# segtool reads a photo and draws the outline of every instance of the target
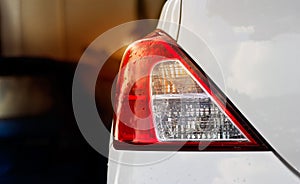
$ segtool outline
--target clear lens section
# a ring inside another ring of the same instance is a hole
[[[154,67],[151,74],[152,96],[152,107],[156,132],[157,136],[160,141],[249,141],[243,134],[226,115],[203,89],[200,84],[194,80],[188,70],[178,61],[165,61],[157,64]]]

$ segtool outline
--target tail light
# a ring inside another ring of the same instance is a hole
[[[130,45],[124,55],[121,65],[117,84],[115,106],[114,131],[114,145],[115,149],[137,150],[199,150],[199,146],[203,150],[268,150],[267,144],[259,135],[245,118],[234,106],[204,72],[203,70],[193,63],[193,62],[167,34],[160,30],[156,30],[145,38]]]

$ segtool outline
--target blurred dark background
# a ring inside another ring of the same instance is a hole
[[[139,19],[158,19],[164,0],[113,0],[109,1],[103,0],[0,0],[0,120],[0,184],[29,183],[80,183],[89,184],[106,182],[107,164],[107,159],[91,148],[84,139],[77,126],[72,109],[72,82],[75,69],[81,55],[92,41],[104,32],[123,23]],[[96,94],[95,98],[99,114],[106,127],[110,130],[112,115],[111,92],[113,79],[117,73],[124,48],[111,55],[99,74],[96,89]],[[156,26],[149,26],[150,33]],[[126,34],[130,37],[134,30]],[[98,52],[106,52],[104,48]]]

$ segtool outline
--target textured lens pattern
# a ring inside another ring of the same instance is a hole
[[[210,97],[191,76],[185,68],[177,61],[166,61],[158,64],[154,67],[151,75],[152,85],[152,107],[157,135],[160,141],[166,141],[238,141],[248,141],[241,132],[215,103]]]

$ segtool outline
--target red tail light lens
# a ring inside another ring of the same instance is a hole
[[[132,44],[126,51],[122,61],[117,84],[114,125],[114,145],[117,149],[150,150],[171,150],[175,149],[186,150],[199,150],[199,146],[204,150],[268,150],[267,144],[251,126],[248,122],[219,89],[200,68],[193,64],[193,62],[165,32],[156,30],[145,38]]]

